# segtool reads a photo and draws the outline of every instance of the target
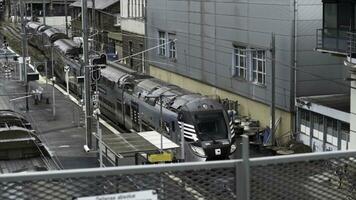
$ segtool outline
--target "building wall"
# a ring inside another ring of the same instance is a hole
[[[109,37],[108,35],[115,33],[120,33],[121,31],[120,27],[116,26],[117,22],[116,14],[120,13],[120,3],[116,3],[103,11],[95,11],[95,27],[98,31],[98,35],[94,35],[95,45],[97,50],[101,50],[106,51],[108,50]],[[81,14],[81,8],[77,7],[73,7],[72,10],[73,12],[71,13],[73,21],[72,22],[72,30],[73,36],[82,36],[82,28],[81,17],[80,12]],[[88,25],[91,29],[93,20],[92,19],[92,13],[91,9],[88,9],[88,17],[89,23]]]
[[[144,37],[141,35],[130,32],[124,31],[123,29],[122,34],[123,48],[123,57],[127,57],[127,56],[135,54],[144,50],[145,40],[144,42]],[[124,62],[131,68],[138,71],[142,71],[142,54],[126,59]],[[130,41],[132,43],[132,47],[130,50]]]
[[[183,80],[189,82],[199,81],[206,84],[188,85],[188,89],[194,88],[198,91],[207,91],[206,87],[215,86],[212,90],[223,91],[234,94],[233,98],[240,99],[242,113],[248,114],[268,124],[269,118],[269,107],[271,96],[271,54],[269,50],[271,46],[271,34],[275,32],[276,50],[276,106],[281,110],[292,113],[294,108],[294,96],[330,94],[347,92],[346,88],[324,79],[342,80],[346,72],[342,66],[342,60],[318,53],[314,51],[316,40],[316,29],[321,27],[321,0],[298,0],[298,12],[294,13],[295,7],[294,0],[284,1],[251,0],[239,1],[198,1],[186,0],[182,1],[168,0],[148,0],[147,10],[148,48],[159,45],[158,31],[176,34],[177,59],[173,60],[159,55],[159,49],[148,52],[148,60],[155,60],[151,64],[151,70],[151,74],[157,77],[166,77],[165,70],[190,78]],[[235,44],[266,50],[266,85],[263,86],[232,76],[233,50]],[[292,130],[292,125],[289,120],[282,120],[282,126]],[[297,78],[297,87],[295,87],[295,61],[294,56],[296,56]],[[312,76],[311,74],[316,72],[317,76]],[[180,85],[185,83],[176,82]]]
[[[224,98],[228,98],[232,100],[237,100],[240,105],[239,108],[239,114],[246,116],[251,116],[252,118],[260,121],[261,127],[264,127],[270,124],[269,115],[270,117],[270,108],[266,105],[233,93],[204,83],[184,76],[172,73],[171,72],[151,65],[150,68],[150,75],[158,78],[166,82],[169,82],[191,91],[194,92],[200,93],[204,95],[217,95]],[[276,113],[276,119],[281,118],[281,125],[277,131],[277,139],[287,135],[290,132],[292,124],[291,125],[292,117],[291,113],[285,111],[277,108]],[[284,138],[283,141],[288,138]]]
[[[292,78],[291,69],[280,64],[290,65],[292,53],[291,48],[293,41],[292,35],[293,25],[293,4],[289,1],[264,1],[259,3],[246,1],[198,1],[149,0],[147,7],[147,33],[149,38],[147,47],[152,47],[158,45],[158,40],[152,39],[158,37],[158,30],[176,33],[177,59],[172,61],[158,55],[158,51],[150,51],[148,58],[163,64],[159,66],[168,70],[209,84],[254,100],[259,103],[270,104],[271,86],[270,82],[271,72],[271,35],[273,31],[276,36],[276,57],[277,61],[276,72],[276,103],[278,107],[287,111],[291,110]],[[236,43],[260,49],[265,49],[267,54],[266,85],[262,86],[232,77],[232,68],[233,50]]]
[[[343,64],[343,58],[315,51],[317,42],[316,39],[316,30],[322,28],[322,0],[298,0],[297,15],[297,58],[297,96],[306,96],[349,93],[349,90],[345,83],[344,78],[347,77],[348,69]]]
[[[158,46],[158,31],[164,31],[176,34],[177,60],[171,60],[158,55],[158,51],[149,51],[148,60],[155,60],[151,64],[158,67],[150,67],[150,74],[156,77],[161,78],[188,89],[208,95],[213,94],[239,101],[240,105],[239,110],[242,115],[248,115],[260,121],[262,126],[270,125],[271,73],[271,44],[272,32],[275,33],[276,49],[276,94],[277,118],[282,117],[279,133],[287,133],[293,129],[291,110],[294,103],[293,80],[294,76],[290,67],[294,53],[292,47],[294,43],[293,34],[294,24],[293,5],[292,1],[199,1],[148,0],[147,9],[147,21],[148,47]],[[251,82],[234,77],[232,73],[234,45],[237,45],[266,50],[266,85],[262,86]],[[167,75],[166,70],[180,75]]]
[[[351,148],[350,145],[352,142],[352,138],[349,137],[350,124],[349,119],[350,114],[341,111],[333,110],[330,108],[325,107],[320,109],[315,109],[314,106],[319,106],[312,103],[310,107],[305,105],[299,107],[297,115],[298,119],[297,128],[297,140],[311,147],[313,151],[317,152],[326,151],[343,150],[347,150]],[[319,113],[313,111],[315,111],[322,111]],[[327,111],[329,108],[331,112]]]

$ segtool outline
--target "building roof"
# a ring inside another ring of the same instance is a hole
[[[304,109],[309,110],[313,112],[318,113],[325,116],[349,123],[350,123],[350,95],[344,94],[336,94],[334,95],[313,96],[305,97],[301,97],[297,99],[297,106]]]
[[[116,3],[120,2],[120,0],[95,0],[95,9],[100,10],[106,9],[107,8]],[[69,5],[72,7],[81,7],[81,0],[79,0],[75,2]],[[87,6],[88,8],[92,8],[92,0],[87,0]]]
[[[302,100],[303,100],[316,104],[331,108],[348,113],[350,113],[350,95],[342,94],[336,94],[334,95],[330,95],[314,96],[304,97],[298,98]]]

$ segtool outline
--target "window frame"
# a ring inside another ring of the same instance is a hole
[[[168,42],[169,42],[167,46],[168,46],[168,57],[172,59],[176,59],[177,57],[177,53],[176,42],[174,41],[176,37],[176,34],[172,33],[168,33]]]
[[[158,33],[158,43],[159,47],[158,50],[158,54],[161,56],[167,56],[167,39],[166,32],[164,31],[159,30]],[[164,37],[161,37],[162,36]]]
[[[233,58],[234,72],[233,76],[241,78],[247,80],[248,76],[247,77],[248,71],[248,63],[247,65],[248,57],[248,50],[246,47],[240,46],[234,46]],[[243,61],[244,66],[241,65],[241,58]],[[240,73],[243,72],[243,75]]]
[[[266,52],[265,50],[255,49],[257,50],[252,49],[251,52],[251,66],[252,74],[251,81],[256,84],[261,85],[266,85]],[[261,70],[259,70],[259,64],[261,64]],[[259,81],[259,76],[261,76],[261,81]],[[259,54],[260,53],[262,54]],[[262,56],[259,56],[260,55]]]

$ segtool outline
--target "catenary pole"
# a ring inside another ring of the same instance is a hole
[[[92,0],[92,26],[93,36],[92,40],[93,38],[92,48],[95,52],[96,50],[95,40],[96,36],[95,34],[96,24],[96,19],[95,21],[96,17],[95,12],[96,7],[95,4],[95,0]]]
[[[275,124],[275,56],[275,35],[276,34],[272,33],[272,37],[271,44],[272,48],[271,49],[271,55],[272,59],[271,70],[271,137],[272,145],[274,145],[275,137],[275,133],[276,129]]]
[[[43,0],[43,6],[42,4],[43,10],[43,24],[46,25],[46,4],[45,0]]]
[[[26,10],[24,13],[23,3],[22,0],[19,1],[20,5],[20,14],[21,20],[22,38],[22,60],[21,60],[23,75],[23,80],[25,84],[26,96],[28,92],[27,73],[26,60],[27,56],[27,52],[26,48],[27,44],[27,35],[25,25],[25,19],[24,19],[26,15],[25,14]],[[29,110],[28,99],[27,97],[26,99],[26,111],[28,111]]]
[[[84,74],[85,78],[84,78],[85,102],[85,111],[86,133],[86,144],[89,149],[93,148],[92,147],[92,133],[91,112],[91,101],[90,80],[90,74],[88,48],[88,26],[87,5],[87,0],[81,0],[82,8],[82,23],[83,51],[83,60]]]
[[[66,4],[68,4],[67,0],[65,0],[64,4],[65,2],[65,28],[66,34],[68,37],[68,5]]]

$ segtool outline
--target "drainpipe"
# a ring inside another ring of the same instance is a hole
[[[297,64],[298,48],[297,50],[298,44],[298,18],[297,20],[298,14],[298,0],[294,0],[293,13],[293,26],[294,24],[293,31],[293,35],[294,39],[293,50],[294,53],[293,58],[293,68],[295,68],[291,71],[291,75],[293,78],[294,79],[293,88],[291,88],[293,92],[293,98],[291,101],[291,108],[293,108],[293,111],[294,115],[292,119],[291,120],[294,125],[293,128],[293,133],[296,133],[298,129],[297,128],[298,124],[297,123],[296,110],[297,86]]]
[[[356,43],[355,39],[356,37],[356,33],[351,32],[350,35],[349,48],[347,54],[347,58],[344,62],[345,66],[349,67],[350,71],[350,100],[350,139],[349,146],[348,144],[349,149],[354,150],[356,149],[356,60],[355,55]]]

